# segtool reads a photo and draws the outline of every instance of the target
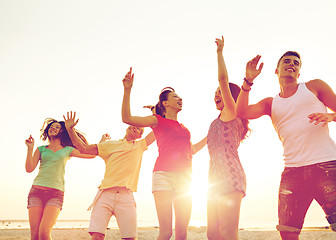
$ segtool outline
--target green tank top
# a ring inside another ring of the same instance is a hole
[[[46,148],[45,146],[38,147],[41,156],[40,159],[39,171],[38,174],[34,180],[33,185],[42,186],[56,189],[60,190],[64,192],[64,183],[65,167],[66,163],[70,158],[70,156],[74,148],[67,146],[62,149],[55,152],[51,150]]]

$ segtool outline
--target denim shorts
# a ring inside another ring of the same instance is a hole
[[[181,193],[186,193],[190,191],[191,185],[191,170],[187,170],[185,171],[177,172],[173,172],[159,171],[153,172],[152,185],[152,192],[159,191],[171,191]]]
[[[278,214],[279,218],[279,224],[277,227],[278,230],[284,232],[293,232],[300,233],[303,225],[305,216],[308,209],[314,198],[322,208],[326,214],[326,217],[333,231],[336,231],[336,161],[329,161],[312,165],[300,167],[295,167],[285,168],[281,176],[281,179],[279,191]]]
[[[43,208],[47,206],[55,206],[62,210],[63,203],[64,197],[64,192],[59,190],[50,188],[51,189],[41,189],[33,185],[29,193],[28,198],[28,203],[27,207],[28,209],[32,207],[39,207]]]

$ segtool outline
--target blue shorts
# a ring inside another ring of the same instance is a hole
[[[314,198],[322,208],[326,214],[326,217],[333,231],[336,231],[336,161],[329,161],[312,165],[300,167],[295,167],[285,168],[281,176],[281,180],[280,184],[278,209],[279,223],[277,227],[278,230],[284,232],[295,232],[300,233],[303,225],[305,216],[308,209]]]
[[[59,190],[50,188],[51,189],[41,189],[34,186],[32,186],[28,196],[28,203],[27,207],[28,209],[32,207],[39,207],[43,208],[47,206],[55,206],[62,210],[63,203],[64,197],[64,192]]]

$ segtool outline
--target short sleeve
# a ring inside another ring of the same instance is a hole
[[[145,138],[144,138],[140,140],[139,140],[138,144],[140,144],[141,150],[142,148],[144,152],[145,151],[148,149],[147,143]]]
[[[110,156],[113,151],[113,150],[116,145],[116,141],[107,141],[97,144],[98,152],[98,156],[104,159],[106,159]]]
[[[71,154],[74,149],[73,147],[68,146],[66,147],[68,156],[70,157]]]

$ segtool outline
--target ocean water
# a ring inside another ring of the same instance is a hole
[[[56,224],[55,224],[54,228],[63,229],[87,229],[89,225],[89,220],[57,220]],[[241,222],[239,228],[246,230],[275,230],[276,222],[269,222],[247,223]],[[29,220],[0,220],[0,229],[29,229]],[[311,228],[316,228],[320,229],[328,228],[327,224],[322,224],[318,221],[314,222],[309,221],[304,224],[304,228],[310,229]],[[151,221],[144,221],[138,220],[138,227],[158,227],[158,223]],[[111,218],[109,223],[108,228],[112,229],[114,228],[118,228],[115,218]],[[204,226],[204,222],[191,221],[189,225],[191,226],[200,227]]]
[[[89,226],[89,220],[57,220],[56,224],[55,224],[54,228],[68,229],[79,228],[88,228]],[[29,221],[27,220],[0,220],[0,230],[3,229],[29,229]],[[152,222],[138,221],[138,226],[141,227],[153,227],[157,226],[157,222]],[[118,228],[118,226],[115,219],[113,218],[112,218],[109,223],[108,228]]]

